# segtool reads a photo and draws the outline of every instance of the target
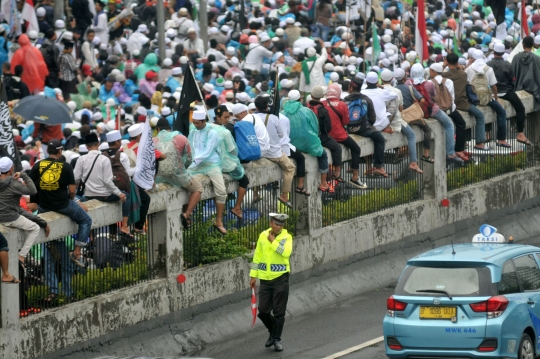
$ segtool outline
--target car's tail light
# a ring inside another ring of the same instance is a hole
[[[493,338],[488,338],[483,341],[477,349],[478,351],[483,352],[492,352],[496,350],[497,350],[498,344],[497,339]]]
[[[490,298],[486,301],[475,303],[469,305],[474,312],[486,312],[488,319],[496,318],[502,315],[509,303],[508,299],[503,296],[495,296]]]
[[[387,336],[387,344],[389,349],[394,350],[402,350],[403,348],[399,341],[394,337],[389,336],[388,338]]]
[[[395,310],[396,311],[403,311],[407,308],[407,303],[396,300],[393,296],[390,296],[387,300],[387,315],[393,317],[394,317]]]

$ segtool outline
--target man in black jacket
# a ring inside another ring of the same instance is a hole
[[[49,74],[46,78],[45,85],[52,88],[59,88],[59,80],[58,76],[60,71],[59,65],[58,64],[59,50],[55,43],[56,38],[56,34],[53,29],[49,29],[45,34],[46,39],[43,43],[40,49],[49,72]]]
[[[7,99],[8,101],[19,100],[25,97],[30,95],[27,85],[21,80],[21,76],[24,68],[20,65],[15,66],[15,75],[10,74],[10,63],[5,61],[2,65],[3,82],[6,88]]]
[[[486,64],[494,70],[497,81],[496,85],[497,89],[498,97],[510,102],[516,111],[517,123],[517,141],[531,146],[531,143],[524,134],[524,130],[526,117],[525,109],[521,100],[515,91],[515,82],[516,78],[511,64],[503,59],[503,56],[506,50],[504,44],[498,42],[494,47],[494,58]]]
[[[349,84],[349,95],[344,100],[350,108],[350,104],[357,99],[361,99],[367,103],[367,115],[362,123],[357,126],[348,125],[348,133],[370,138],[374,143],[374,168],[372,172],[374,174],[386,174],[384,167],[384,158],[385,140],[381,133],[372,128],[376,121],[376,115],[372,100],[367,96],[360,93],[365,77],[364,73],[358,73]]]

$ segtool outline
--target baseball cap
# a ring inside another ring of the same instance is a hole
[[[61,141],[57,139],[53,139],[49,141],[47,145],[47,150],[48,152],[53,151],[55,151],[63,149],[63,147]]]

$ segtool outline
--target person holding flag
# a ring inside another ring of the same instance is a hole
[[[269,337],[265,344],[267,348],[273,345],[276,352],[284,351],[281,341],[281,337],[284,325],[289,292],[290,263],[289,259],[292,253],[293,245],[293,238],[284,227],[288,215],[280,213],[270,213],[270,228],[261,233],[257,242],[250,273],[250,287],[255,289],[258,278],[260,282],[258,316],[269,332]]]

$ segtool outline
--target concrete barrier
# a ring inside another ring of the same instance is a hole
[[[179,321],[196,308],[210,309],[236,299],[245,297],[248,286],[249,260],[242,257],[184,271],[182,265],[182,234],[179,218],[182,206],[188,198],[182,190],[161,185],[159,192],[151,193],[152,201],[150,213],[155,213],[152,234],[162,252],[154,254],[164,263],[163,278],[88,299],[23,319],[19,319],[17,286],[2,285],[2,327],[0,331],[0,358],[11,359],[34,358],[61,350],[66,351],[79,349],[87,341],[107,340],[112,333],[122,333],[135,325],[141,331],[163,326],[163,318]],[[451,192],[446,191],[445,152],[443,129],[437,121],[429,121],[436,139],[432,149],[436,164],[425,171],[425,199],[322,228],[322,206],[319,193],[302,199],[296,208],[301,212],[291,265],[296,281],[304,280],[345,262],[374,256],[394,245],[398,246],[406,239],[442,229],[446,236],[451,235],[454,224],[480,219],[493,213],[508,210],[528,201],[538,201],[540,192],[537,167],[505,175]],[[282,178],[278,166],[264,159],[245,166],[252,186],[265,184]],[[119,204],[105,204],[92,201],[89,212],[94,221],[93,228],[105,226],[119,219]],[[52,212],[42,216],[49,221],[52,229],[50,238],[58,238],[76,232],[76,225],[65,217]],[[24,239],[23,232],[0,228],[10,243],[10,270],[16,273],[17,254],[14,248],[20,248]],[[308,190],[315,189],[318,184],[316,159],[306,155]],[[399,134],[385,135],[388,149],[406,145],[405,137]],[[358,139],[363,155],[371,154],[374,148],[369,140]],[[213,191],[208,181],[204,180],[203,198],[213,197]],[[532,96],[522,96],[527,112],[532,111]],[[493,122],[494,117],[491,109],[485,109],[487,123]],[[228,191],[236,190],[236,182],[227,180]],[[442,207],[439,201],[444,198],[450,199],[450,207]],[[180,273],[187,277],[182,285],[175,280]],[[536,152],[540,144],[540,138],[533,137]],[[466,116],[469,127],[474,124],[473,120]],[[41,235],[37,243],[49,241]],[[505,104],[510,117],[514,111]],[[349,153],[344,150],[344,160],[348,159]],[[422,140],[421,133],[417,132],[418,142]],[[540,229],[535,223],[531,227]]]

